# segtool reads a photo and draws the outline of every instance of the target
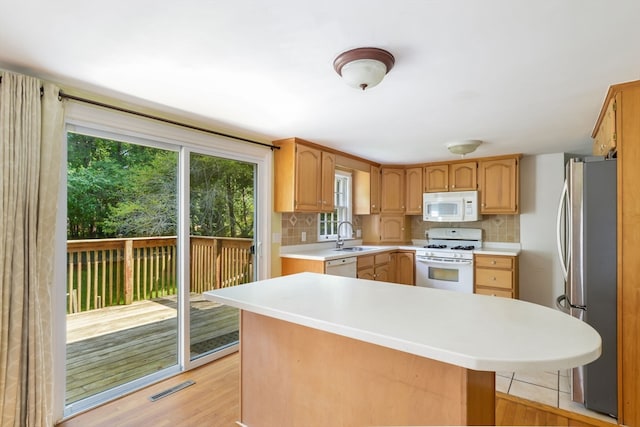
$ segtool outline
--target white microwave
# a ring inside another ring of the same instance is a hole
[[[450,192],[428,193],[423,193],[423,220],[435,222],[458,222],[477,221],[480,217],[478,214],[478,191],[468,191],[466,192]]]

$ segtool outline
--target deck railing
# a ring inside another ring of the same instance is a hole
[[[123,238],[67,241],[67,313],[73,313],[117,305],[130,304],[135,301],[177,294],[177,258],[176,237]],[[251,254],[252,239],[216,237],[190,236],[190,291],[196,293],[250,282],[253,277],[253,258]]]

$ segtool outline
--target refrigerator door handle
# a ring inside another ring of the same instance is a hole
[[[570,302],[566,295],[562,295],[556,298],[556,307],[560,310],[566,313],[570,313],[570,308],[582,310],[586,311],[587,307],[584,305],[575,305]]]
[[[569,241],[565,242],[565,245],[567,249],[566,260],[565,259],[562,243],[562,214],[565,213],[565,217],[570,217],[571,214],[570,209],[570,204],[568,200],[569,195],[568,192],[568,183],[565,179],[558,207],[557,216],[556,232],[557,234],[557,245],[558,255],[560,260],[561,268],[565,282],[568,280],[568,268],[571,257],[571,245]],[[571,233],[571,221],[565,221],[568,225],[569,229],[565,235],[570,239]]]
[[[561,311],[568,313],[570,312],[569,308],[569,304],[566,295],[562,295],[556,298],[556,307]]]

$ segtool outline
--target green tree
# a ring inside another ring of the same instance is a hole
[[[194,154],[191,158],[190,176],[191,196],[191,232],[195,235],[202,235],[236,237],[253,237],[254,213],[254,198],[253,187],[254,165],[247,163],[204,155]]]
[[[110,207],[107,218],[104,219],[105,228],[111,235],[127,237],[141,237],[171,235],[177,235],[177,153],[158,149],[154,157],[145,164],[139,164],[132,168],[127,176],[127,189],[122,193],[120,201]]]
[[[72,133],[68,133],[68,238],[137,237],[169,235],[175,235],[177,224],[177,175],[178,153],[170,151]],[[191,232],[195,235],[234,237],[253,237],[254,217],[254,173],[255,165],[201,154],[192,154],[190,162],[190,190]]]

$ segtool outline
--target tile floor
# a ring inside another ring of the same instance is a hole
[[[556,371],[554,372],[498,372],[496,375],[496,390],[505,393],[574,412],[579,413],[613,423],[617,423],[614,418],[595,412],[588,410],[581,405],[571,401],[570,394],[569,375],[569,371]]]

